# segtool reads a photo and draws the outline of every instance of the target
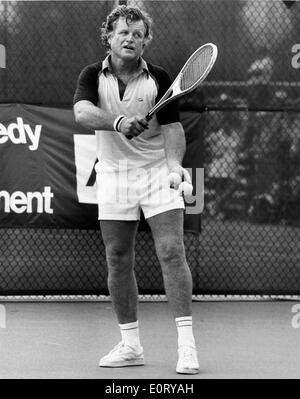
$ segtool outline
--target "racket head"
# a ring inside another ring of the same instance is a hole
[[[216,60],[218,54],[218,50],[216,45],[212,43],[206,43],[195,51],[186,62],[182,68],[178,76],[178,83],[180,91],[183,94],[187,93],[191,91],[195,88],[205,79],[212,68]]]
[[[189,58],[186,62],[170,87],[165,94],[153,108],[149,112],[145,118],[149,121],[151,117],[172,100],[190,92],[196,88],[207,76],[212,68],[216,60],[218,54],[218,50],[216,45],[212,43],[206,43],[197,49]]]

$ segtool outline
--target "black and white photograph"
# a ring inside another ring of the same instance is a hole
[[[210,382],[209,387],[230,381],[285,382],[300,379],[300,1],[264,0],[58,0],[0,0],[0,382],[91,382],[101,397],[201,397],[203,384]]]

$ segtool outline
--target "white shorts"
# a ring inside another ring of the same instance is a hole
[[[146,219],[161,213],[174,209],[185,209],[184,200],[177,190],[171,189],[167,180],[168,170],[165,160],[154,167],[145,169],[139,168],[129,170],[119,165],[119,170],[113,170],[101,162],[97,167],[97,186],[98,220],[114,220],[135,221],[140,220],[140,214],[142,210]]]

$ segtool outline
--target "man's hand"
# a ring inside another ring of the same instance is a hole
[[[191,184],[191,178],[189,172],[179,164],[171,168],[169,168],[170,174],[169,172],[169,176],[170,186],[173,188],[177,190],[182,182],[186,182],[190,184]]]
[[[140,135],[144,130],[148,129],[148,123],[143,116],[134,116],[132,117],[125,117],[121,122],[119,128],[120,132],[125,135],[135,137]]]
[[[180,194],[187,198],[192,196],[193,188],[191,181],[191,178],[189,172],[180,165],[175,165],[177,166],[172,167],[170,172],[168,176],[170,187],[179,190]]]

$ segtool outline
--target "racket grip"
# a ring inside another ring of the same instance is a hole
[[[149,113],[145,116],[145,119],[148,123],[152,118],[153,117],[149,115]],[[130,140],[135,136],[127,135],[126,135],[126,137],[129,141]]]
[[[152,118],[152,114],[151,116],[149,112],[145,117],[145,119],[148,123]]]

